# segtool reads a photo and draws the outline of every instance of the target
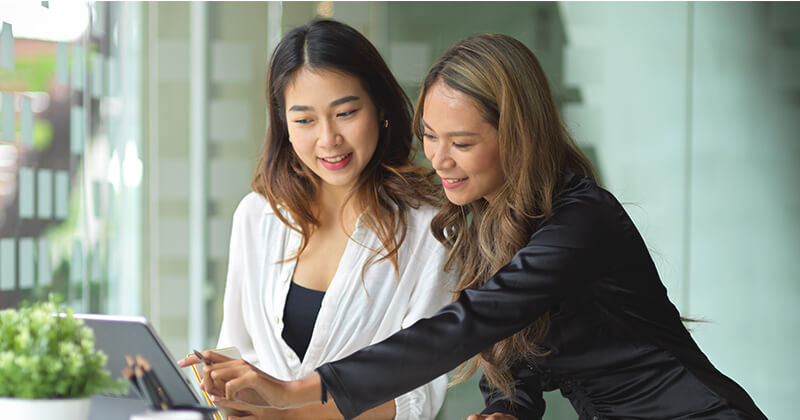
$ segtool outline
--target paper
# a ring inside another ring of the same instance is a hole
[[[73,154],[82,154],[84,149],[84,114],[83,107],[79,106],[73,106],[71,110],[70,119],[70,149]]]
[[[33,121],[32,102],[30,97],[22,95],[21,100],[21,143],[31,146],[33,145]]]
[[[82,46],[78,45],[73,45],[72,58],[72,88],[75,90],[80,90],[84,88],[84,69],[85,63],[84,50]]]
[[[32,168],[20,167],[18,180],[19,180],[18,198],[19,206],[19,217],[22,219],[34,217],[35,187],[34,186],[34,171]]]
[[[2,126],[1,132],[2,140],[13,142],[15,139],[15,126],[16,122],[14,104],[14,93],[4,92],[2,94],[2,108],[0,109],[1,117],[0,123]]]
[[[34,238],[21,238],[19,241],[19,252],[20,256],[19,261],[19,288],[22,289],[30,288],[34,286]]]
[[[58,42],[56,49],[56,81],[60,84],[66,84],[68,81],[68,67],[67,63],[68,61],[67,46],[65,42]]]
[[[10,70],[14,70],[14,41],[12,31],[12,25],[7,22],[3,22],[2,29],[0,32],[0,49],[2,50],[0,53],[0,67],[2,67]]]
[[[38,253],[37,257],[38,261],[38,286],[49,286],[52,282],[52,277],[50,255],[50,245],[48,239],[44,238],[39,238],[38,245]]]
[[[83,251],[81,242],[77,240],[73,242],[70,269],[70,284],[82,284],[84,277]]]
[[[15,247],[15,240],[12,238],[0,239],[0,290],[14,290],[15,286],[16,256]]]
[[[43,219],[48,219],[52,218],[53,212],[53,174],[51,169],[39,169],[37,176],[37,199],[38,218]]]
[[[68,214],[69,196],[69,175],[67,171],[56,171],[55,176],[55,217],[58,219],[66,219]]]

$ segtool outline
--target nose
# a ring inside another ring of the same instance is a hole
[[[455,166],[455,162],[450,155],[449,145],[444,141],[439,140],[435,142],[424,142],[424,148],[426,156],[430,161],[433,169],[438,171],[451,168]]]
[[[339,133],[336,125],[330,122],[324,122],[320,124],[321,130],[319,136],[319,140],[320,145],[330,147],[335,147],[341,144],[343,140],[342,136]]]

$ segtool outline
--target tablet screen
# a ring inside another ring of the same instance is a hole
[[[75,318],[82,319],[86,325],[94,330],[95,342],[95,348],[104,351],[108,358],[106,367],[110,372],[113,379],[122,378],[121,369],[127,365],[125,354],[133,356],[140,355],[149,361],[153,365],[153,370],[163,385],[170,399],[174,405],[196,405],[200,403],[200,399],[181,370],[174,361],[178,360],[170,354],[146,319],[141,317],[128,317],[88,314],[75,314]],[[141,399],[134,387],[130,387],[126,398]]]

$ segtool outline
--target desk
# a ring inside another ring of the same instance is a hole
[[[147,411],[147,405],[140,399],[127,398],[123,397],[103,396],[95,396],[91,398],[89,420],[129,420],[131,415],[141,413]]]
[[[146,412],[148,408],[146,404],[143,400],[136,398],[108,396],[99,395],[91,398],[90,405],[89,420],[129,420],[132,415]],[[206,420],[214,420],[213,414],[206,414]]]

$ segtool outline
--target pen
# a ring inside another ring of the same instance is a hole
[[[209,366],[214,364],[214,362],[206,357],[201,353],[198,350],[194,349],[193,352],[196,357],[206,365]]]

